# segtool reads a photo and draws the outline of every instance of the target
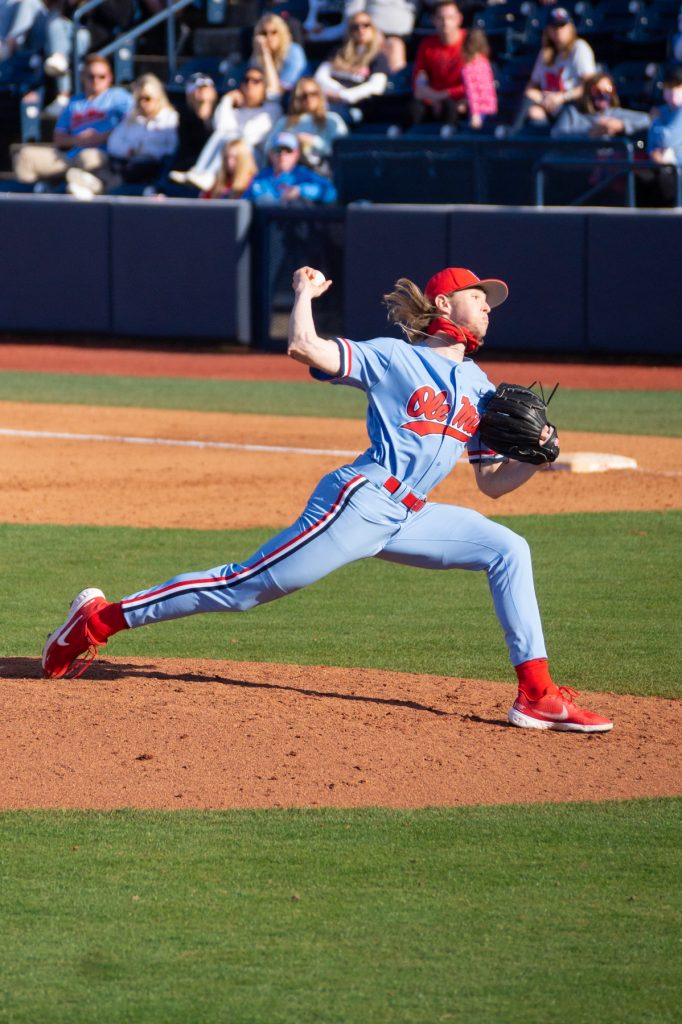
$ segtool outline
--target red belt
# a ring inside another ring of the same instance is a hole
[[[405,505],[411,512],[418,512],[425,506],[426,501],[417,497],[418,496],[409,490],[404,496],[399,499],[401,503]],[[397,478],[391,476],[384,482],[383,487],[392,494],[396,493],[403,485]]]

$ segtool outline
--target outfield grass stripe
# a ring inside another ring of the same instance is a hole
[[[104,377],[88,375],[0,372],[0,400],[60,404],[75,404],[188,410],[348,419],[363,419],[366,411],[366,397],[355,388],[322,385],[303,379],[299,382],[211,380],[168,378]],[[561,430],[682,437],[682,405],[678,392],[598,391],[560,388],[551,403],[552,417]],[[656,417],[651,415],[655,405]]]

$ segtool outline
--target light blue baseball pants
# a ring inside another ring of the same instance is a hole
[[[496,613],[503,629],[513,665],[546,656],[541,622],[534,589],[530,551],[525,539],[471,509],[428,502],[421,511],[411,512],[400,502],[400,492],[392,495],[348,465],[324,477],[313,492],[302,515],[292,526],[278,534],[245,561],[176,576],[165,583],[124,598],[120,604],[130,628],[206,612],[242,612],[305,587],[351,561],[374,556],[407,565],[431,569],[463,569],[486,571]]]

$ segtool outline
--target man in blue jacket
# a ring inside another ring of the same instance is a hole
[[[294,133],[284,131],[276,135],[268,153],[269,164],[255,176],[242,198],[260,205],[271,204],[312,203],[331,204],[337,201],[337,191],[331,181],[299,163],[300,151],[298,139]]]

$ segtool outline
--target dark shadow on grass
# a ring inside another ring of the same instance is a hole
[[[242,688],[291,692],[307,696],[376,704],[410,709],[439,716],[452,717],[450,712],[412,701],[333,692],[320,691],[282,684],[226,678],[215,675],[207,676],[190,673],[171,674],[160,671],[152,665],[143,665],[99,660],[88,667],[82,678],[86,681],[114,681],[125,677],[163,681],[183,682],[191,684],[214,683]],[[0,658],[0,678],[18,678],[41,679],[41,661],[36,658]]]

